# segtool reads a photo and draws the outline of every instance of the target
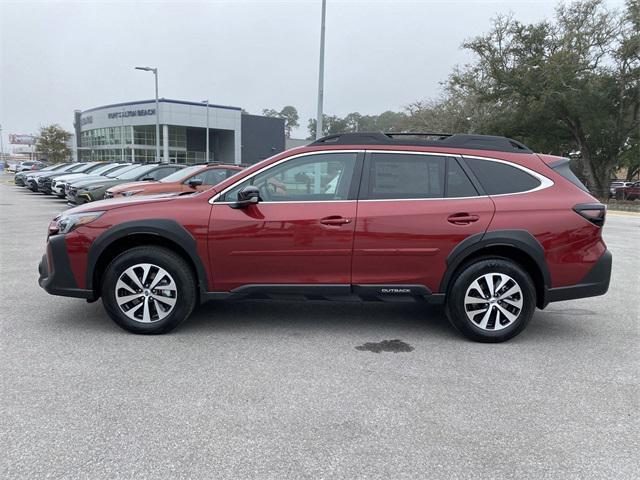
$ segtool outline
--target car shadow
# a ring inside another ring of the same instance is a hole
[[[234,335],[257,331],[294,336],[304,334],[352,334],[383,333],[394,338],[400,337],[430,340],[465,340],[448,321],[443,308],[420,302],[399,303],[371,302],[264,300],[228,300],[208,302],[198,307],[184,323],[170,334],[181,336],[208,335]],[[564,342],[577,337],[590,337],[589,328],[576,321],[573,312],[543,311],[538,310],[523,333],[507,343]],[[71,302],[56,315],[55,328],[88,330],[94,333],[124,333],[110,319],[99,301],[91,304]]]

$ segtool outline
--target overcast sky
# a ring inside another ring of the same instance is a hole
[[[72,130],[73,112],[111,103],[153,98],[153,75],[132,69],[139,64],[159,67],[160,97],[197,101],[207,98],[213,103],[238,106],[252,113],[289,104],[299,109],[301,127],[293,136],[306,137],[307,120],[315,115],[316,107],[321,0],[275,1],[78,1],[0,2],[0,117],[6,147],[8,133],[36,133],[39,126],[56,123]],[[435,97],[454,65],[466,63],[471,58],[459,47],[464,40],[487,31],[495,14],[512,12],[520,21],[533,22],[553,17],[556,0],[462,1],[327,1],[325,84],[325,113],[342,115],[355,111],[368,115],[398,109],[415,100]],[[609,0],[612,7],[623,7],[623,0]]]

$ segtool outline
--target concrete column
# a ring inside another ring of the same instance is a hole
[[[238,124],[238,128],[234,131],[234,164],[242,164],[242,149],[241,132],[241,128]]]
[[[169,163],[169,132],[168,125],[164,123],[163,128],[163,163]]]
[[[130,126],[131,142],[131,162],[135,164],[135,147],[134,149],[135,142],[135,138],[134,133],[135,135],[134,125]]]

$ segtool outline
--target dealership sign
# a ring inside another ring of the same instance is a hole
[[[9,134],[9,143],[16,145],[36,145],[36,138],[34,135],[22,134]]]
[[[144,116],[155,115],[155,109],[140,109],[136,110],[129,110],[118,112],[109,113],[108,116],[109,119],[125,118],[130,117],[135,117]]]

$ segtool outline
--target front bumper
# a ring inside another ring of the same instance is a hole
[[[63,235],[56,235],[49,238],[47,248],[38,267],[39,275],[39,285],[48,293],[54,295],[82,298],[89,300],[95,300],[94,291],[78,288],[75,279],[71,270],[65,239]]]
[[[612,263],[612,255],[610,251],[606,250],[585,277],[577,285],[562,287],[552,288],[547,291],[546,298],[546,303],[576,299],[604,295],[608,290],[610,282]]]

